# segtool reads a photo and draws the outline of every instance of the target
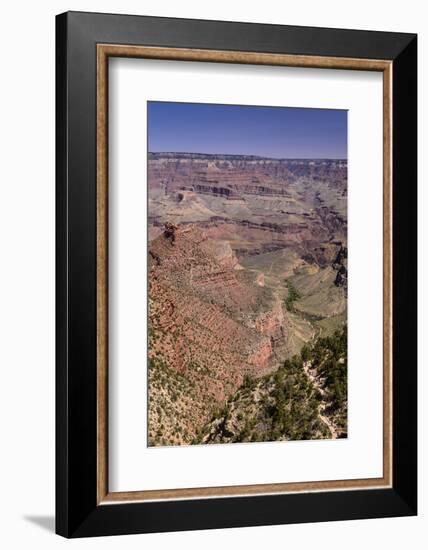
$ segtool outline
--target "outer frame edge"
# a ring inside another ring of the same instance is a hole
[[[393,400],[393,441],[393,487],[416,516],[418,507],[417,474],[417,322],[417,35],[412,35],[412,39],[394,60],[393,67],[393,120],[394,124],[393,139],[393,275],[394,282],[393,295],[393,357],[394,361]]]
[[[55,28],[56,55],[55,60],[56,82],[56,99],[55,103],[56,133],[55,199],[56,203],[56,308],[55,312],[56,338],[56,378],[55,382],[56,394],[55,404],[56,414],[55,430],[56,434],[56,458],[55,477],[56,481],[55,500],[55,533],[65,537],[69,535],[68,480],[68,390],[67,379],[68,375],[67,340],[68,336],[67,321],[68,312],[67,301],[68,238],[67,231],[67,140],[68,124],[67,117],[68,113],[67,104],[67,13],[56,15]]]
[[[245,498],[239,498],[235,505],[240,509],[233,511],[230,501],[220,501],[222,499],[186,501],[179,503],[183,507],[177,516],[174,512],[174,506],[162,507],[160,503],[119,504],[96,507],[70,536],[70,538],[132,534],[140,534],[233,528],[258,526],[312,523],[319,523],[327,521],[343,521],[414,516],[415,512],[401,496],[393,489],[341,492],[330,493],[334,500],[334,510],[310,512],[302,519],[301,510],[305,496],[300,494],[294,495],[293,501],[289,500],[292,495],[274,495],[276,513],[267,517],[265,502],[273,497],[256,496],[246,500],[253,501],[247,509],[242,510],[245,506]],[[313,493],[312,500],[322,508],[323,493]],[[219,519],[217,511],[227,505]],[[377,507],[380,502],[383,506],[380,514]],[[284,522],[284,514],[289,514],[288,520]],[[367,503],[367,495],[369,491],[370,497]],[[315,508],[312,502],[311,509]]]
[[[69,495],[68,490],[69,467],[68,456],[69,450],[63,451],[59,448],[64,440],[64,434],[59,431],[64,429],[65,422],[65,436],[68,444],[68,410],[60,401],[64,396],[64,386],[67,382],[68,373],[67,366],[62,363],[64,352],[61,342],[61,338],[67,337],[60,324],[63,315],[57,303],[57,371],[57,402],[56,406],[57,424],[56,432],[57,436],[57,504],[56,532],[61,535],[70,538],[85,536],[97,536],[109,534],[123,534],[122,530],[108,533],[105,527],[100,526],[100,520],[106,517],[100,507],[95,507],[77,527],[71,528]],[[61,214],[69,215],[63,202],[66,197],[67,189],[67,182],[63,178],[69,158],[62,152],[65,146],[60,135],[62,122],[68,130],[68,112],[66,96],[61,90],[60,83],[64,84],[59,75],[59,70],[58,60],[67,63],[67,56],[62,57],[67,48],[67,23],[71,14],[74,23],[84,22],[79,15],[97,15],[83,12],[68,12],[57,16],[57,74],[56,78],[57,100],[57,119],[56,123],[57,141],[57,170],[56,174],[57,204],[57,219],[56,223],[57,241],[57,247],[61,239],[68,236],[64,227],[64,220],[60,220]],[[413,491],[407,492],[396,485],[402,481],[394,475],[394,489],[389,490],[388,499],[395,502],[396,512],[381,517],[413,515],[417,514],[416,489],[416,478]],[[62,257],[57,255],[57,298],[61,304],[67,292],[67,288],[64,284]],[[125,532],[157,532],[169,530],[176,531],[186,529],[219,528],[219,526],[209,526],[197,525],[190,527],[169,529],[168,527],[152,530],[141,528]],[[406,37],[407,43],[399,54],[390,59],[396,61],[401,56],[404,50],[416,40],[416,35],[409,33]],[[58,30],[64,33],[62,39],[58,40]],[[380,517],[376,515],[362,515],[357,517]],[[271,522],[271,524],[285,523],[283,520]],[[342,517],[334,518],[330,520],[336,520],[347,519]],[[306,520],[290,521],[290,523],[298,523]],[[243,522],[232,526],[244,526]],[[99,14],[100,18],[110,14]],[[80,28],[81,32],[86,33],[86,29]],[[321,519],[308,521],[326,521]],[[117,505],[111,505],[117,510]],[[268,524],[264,522],[256,525]],[[133,504],[129,506],[140,506]]]

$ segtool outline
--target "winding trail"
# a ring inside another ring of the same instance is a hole
[[[311,362],[303,362],[303,368],[305,373],[308,378],[318,390],[324,399],[328,398],[327,397],[327,393],[322,386],[320,381],[318,377],[312,372],[309,366]],[[319,406],[319,415],[321,419],[324,423],[329,429],[331,433],[333,439],[337,439],[338,436],[336,427],[330,419],[325,413],[326,403],[323,401]]]

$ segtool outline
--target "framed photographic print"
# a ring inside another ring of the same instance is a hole
[[[57,533],[73,537],[414,515],[417,509],[416,320],[416,35],[407,34],[68,12],[57,17]]]

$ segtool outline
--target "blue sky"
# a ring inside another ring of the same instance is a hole
[[[342,110],[270,107],[163,102],[149,101],[148,106],[148,136],[150,152],[181,152],[256,155],[277,158],[347,158],[347,111]]]

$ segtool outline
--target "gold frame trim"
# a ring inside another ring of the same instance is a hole
[[[97,505],[117,503],[175,499],[229,497],[285,493],[384,488],[392,487],[392,65],[392,61],[349,58],[327,57],[176,48],[97,44],[97,51]],[[109,492],[108,487],[108,61],[109,57],[125,57],[155,59],[283,66],[376,71],[383,72],[383,294],[383,478],[265,484],[235,486],[120,492]]]

